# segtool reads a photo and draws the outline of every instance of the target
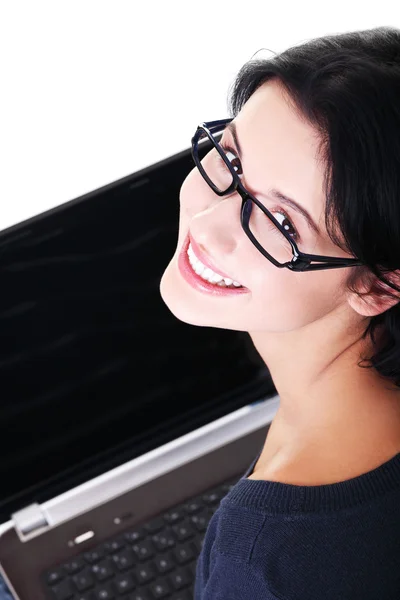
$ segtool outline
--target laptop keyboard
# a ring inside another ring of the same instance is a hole
[[[203,493],[169,509],[165,512],[100,544],[64,563],[52,568],[43,574],[43,580],[49,600],[112,600],[120,598],[124,600],[193,600],[197,560],[201,550],[203,540],[209,521],[219,505],[220,500],[225,496],[237,481],[239,477],[234,477]]]

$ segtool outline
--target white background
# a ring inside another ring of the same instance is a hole
[[[229,117],[227,102],[229,89],[239,68],[257,52],[279,51],[317,36],[386,25],[400,27],[400,7],[397,2],[360,2],[260,1],[190,0],[181,1],[111,0],[0,0],[0,230],[132,173],[150,164],[189,147],[197,122]]]

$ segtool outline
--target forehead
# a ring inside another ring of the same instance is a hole
[[[235,118],[239,138],[244,154],[243,166],[248,180],[260,190],[270,187],[277,187],[284,193],[295,198],[312,212],[315,220],[319,220],[324,202],[323,184],[324,174],[324,167],[318,155],[320,139],[315,129],[298,114],[285,90],[278,81],[270,81],[261,85],[252,95]]]
[[[307,122],[304,116],[300,114],[294,103],[281,83],[277,79],[264,83],[255,91],[244,105],[235,120],[238,125],[243,123],[253,135],[259,134],[259,138],[277,135],[282,136],[283,142],[287,139],[289,143],[302,145],[304,150],[308,147],[313,152],[317,146],[320,139],[316,130],[311,123]]]

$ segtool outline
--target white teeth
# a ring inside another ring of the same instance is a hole
[[[206,267],[203,272],[203,274],[207,277],[211,277],[213,275],[213,271],[207,267]]]
[[[201,263],[196,263],[195,267],[194,268],[195,272],[199,275],[201,275],[205,268]]]
[[[188,248],[187,253],[189,257],[189,261],[193,268],[196,273],[204,279],[212,283],[229,286],[242,287],[241,284],[229,278],[226,278],[214,272],[209,268],[202,264],[200,260],[196,257],[190,243]]]

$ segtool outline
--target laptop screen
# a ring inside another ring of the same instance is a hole
[[[256,400],[275,393],[269,373],[253,346],[247,333],[187,325],[173,316],[159,296],[160,279],[176,248],[179,212],[179,190],[186,175],[193,167],[190,151],[186,150],[154,165],[5,231],[0,234],[0,298],[1,462],[0,522],[9,520],[11,513],[33,502],[42,502],[158,446]]]

